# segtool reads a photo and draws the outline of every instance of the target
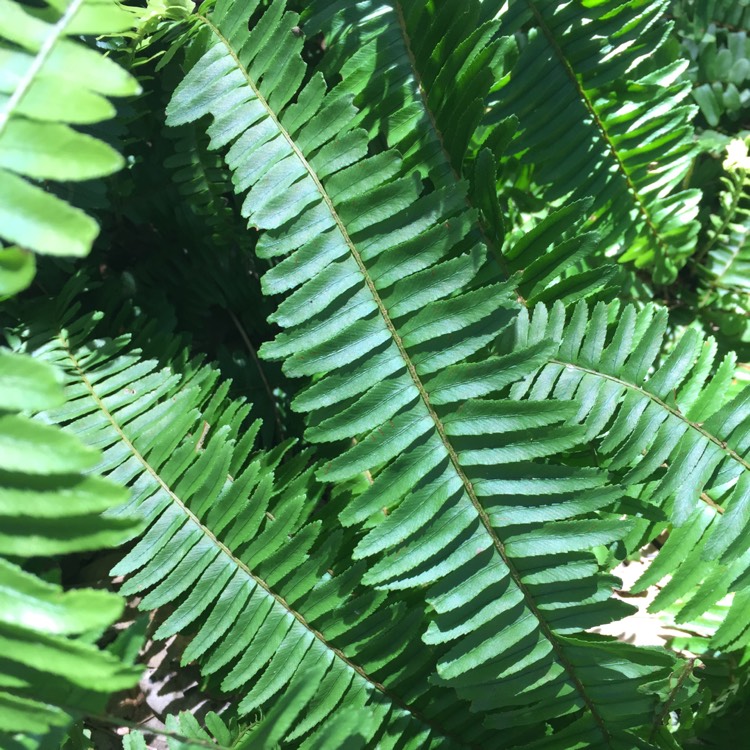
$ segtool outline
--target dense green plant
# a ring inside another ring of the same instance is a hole
[[[133,686],[140,671],[96,646],[96,639],[122,614],[123,602],[115,594],[87,589],[63,592],[53,557],[123,543],[138,527],[137,518],[109,515],[128,498],[124,487],[89,473],[101,458],[95,447],[54,426],[29,419],[27,414],[59,407],[64,401],[62,380],[57,368],[5,349],[0,354],[0,635],[2,646],[0,689],[0,742],[7,748],[37,746],[31,737],[51,745],[63,741],[71,722],[104,711],[110,692]],[[80,3],[52,6],[46,18],[30,15],[21,5],[3,2],[4,25],[0,35],[4,85],[0,113],[0,209],[3,239],[16,245],[0,248],[0,297],[9,297],[28,286],[35,272],[32,251],[56,255],[86,254],[98,230],[93,219],[36,183],[40,179],[89,179],[111,173],[123,160],[110,146],[70,127],[69,123],[93,123],[112,116],[115,108],[102,95],[132,95],[138,91],[137,82],[119,67],[74,39],[81,34],[125,31],[130,25],[130,15],[112,4],[82,8]]]
[[[87,720],[118,724],[105,698],[138,679],[129,657],[139,636],[106,632],[128,599],[143,611],[158,611],[152,638],[185,637],[181,666],[197,665],[205,693],[228,698],[221,714],[169,716],[164,730],[170,747],[664,749],[732,743],[747,711],[750,634],[750,391],[741,386],[749,297],[750,158],[742,130],[746,13],[724,3],[654,0],[529,0],[507,4],[488,0],[238,0],[119,2],[112,0],[1,0],[8,22],[0,30],[0,236],[0,309],[8,345],[0,354],[0,734],[3,747],[96,747]],[[658,591],[649,609],[685,631],[669,648],[637,646],[599,632],[633,612],[614,569],[657,538],[661,549],[629,593]],[[122,546],[111,575],[119,593],[82,589],[85,551]],[[145,735],[131,731],[125,749],[147,748]]]
[[[675,4],[674,11],[677,22],[677,32],[690,61],[689,76],[694,85],[692,93],[708,125],[712,127],[742,120],[746,115],[750,100],[747,89],[747,81],[750,76],[750,49],[747,38],[748,20],[750,16],[750,6],[745,2],[707,2],[703,0]]]

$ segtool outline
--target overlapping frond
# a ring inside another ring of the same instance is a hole
[[[416,170],[438,187],[449,187],[465,176],[470,185],[467,202],[480,212],[482,239],[504,255],[502,263],[505,272],[524,271],[518,292],[533,299],[597,249],[596,236],[580,227],[577,235],[571,231],[562,239],[550,226],[573,228],[572,214],[584,211],[585,202],[565,208],[542,227],[508,239],[497,197],[496,166],[516,128],[513,114],[491,127],[477,128],[483,119],[492,85],[505,74],[506,59],[515,45],[509,37],[499,38],[499,21],[491,17],[490,4],[471,0],[454,0],[436,5],[412,0],[372,0],[356,3],[319,1],[303,14],[304,28],[312,33],[321,30],[327,43],[323,67],[330,77],[342,77],[335,91],[352,93],[358,112],[354,121],[366,129],[369,137],[381,136],[402,154],[404,171]],[[575,282],[545,294],[578,294],[584,296],[606,284],[609,269],[586,272]]]
[[[590,200],[580,200],[551,211],[548,216],[534,225],[524,226],[509,234],[503,252],[505,264],[509,271],[518,273],[517,290],[529,306],[541,301],[559,301],[566,304],[582,299],[597,292],[615,276],[618,267],[611,265],[583,270],[581,262],[596,254],[600,246],[600,236],[595,232],[585,230],[586,212],[590,205]]]
[[[228,173],[221,159],[214,153],[208,151],[205,135],[200,133],[192,126],[185,126],[178,129],[166,129],[165,134],[173,144],[173,152],[165,160],[164,165],[169,171],[186,206],[200,216],[211,226],[223,228],[227,221],[227,216],[231,211],[226,196],[232,189]],[[230,241],[229,237],[217,237],[218,240]]]
[[[31,559],[116,545],[133,533],[134,519],[101,517],[102,512],[122,505],[128,496],[122,488],[99,477],[85,474],[99,460],[99,453],[58,428],[32,420],[22,414],[57,406],[64,400],[59,375],[51,366],[0,348],[0,744],[4,748],[36,747],[45,736],[61,738],[63,730],[80,716],[103,708],[111,692],[131,687],[140,673],[90,642],[119,617],[124,605],[119,597],[106,592],[83,589],[67,592],[20,567]]]
[[[630,542],[636,547],[669,521],[674,527],[661,553],[635,588],[639,592],[668,574],[673,576],[652,605],[658,610],[680,599],[684,600],[676,618],[683,623],[702,613],[730,592],[736,592],[735,602],[714,642],[721,647],[745,645],[750,637],[748,538],[750,534],[750,464],[745,457],[750,440],[750,388],[730,399],[727,394],[735,369],[735,356],[727,354],[716,367],[716,343],[689,329],[662,363],[657,361],[666,331],[667,311],[649,306],[637,313],[632,307],[598,305],[591,314],[581,303],[566,324],[563,306],[539,307],[530,318],[522,313],[517,328],[515,345],[529,346],[554,343],[549,363],[510,391],[515,398],[573,400],[579,405],[571,423],[585,427],[587,440],[596,448],[596,463],[627,488],[630,495],[664,511],[661,522],[644,523]]]
[[[699,226],[695,220],[700,193],[696,190],[678,190],[695,153],[690,122],[695,107],[684,102],[691,89],[681,78],[685,65],[680,59],[654,71],[646,64],[663,42],[670,28],[663,18],[666,1],[585,3],[530,0],[507,5],[499,14],[501,34],[510,34],[529,24],[528,37],[507,81],[500,82],[490,120],[515,115],[520,122],[519,135],[510,148],[535,167],[535,179],[544,186],[547,201],[592,196],[591,221],[603,234],[604,248],[614,251],[621,260],[655,268],[655,279],[662,284],[672,280],[694,248]]]
[[[25,560],[129,540],[115,572],[141,609],[161,609],[156,639],[182,636],[184,666],[195,661],[209,690],[229,695],[230,710],[201,724],[187,713],[167,720],[170,748],[501,748],[505,750],[675,750],[680,730],[726,697],[714,697],[695,709],[694,660],[602,637],[602,626],[631,612],[610,569],[659,534],[661,550],[632,593],[660,584],[653,606],[686,624],[722,619],[700,648],[740,653],[750,645],[750,394],[734,382],[735,360],[691,329],[678,341],[658,307],[565,306],[597,292],[611,277],[608,259],[631,261],[668,282],[695,249],[697,191],[683,191],[695,153],[685,67],[672,59],[665,0],[423,0],[312,0],[300,17],[275,0],[152,0],[132,15],[113,0],[0,0],[11,25],[0,30],[0,216],[0,297],[29,285],[35,252],[85,255],[97,226],[44,181],[86,181],[115,169],[122,160],[88,127],[112,113],[107,98],[135,91],[134,82],[83,38],[118,28],[123,38],[95,43],[114,52],[130,45],[132,69],[143,73],[150,92],[128,115],[128,169],[116,186],[111,242],[91,264],[102,283],[59,284],[65,264],[44,259],[40,288],[9,340],[22,354],[0,352],[0,553],[0,621],[0,745],[13,750],[59,739],[67,723],[102,707],[107,693],[132,682],[136,671],[91,646],[121,609],[114,594],[63,590],[28,573],[50,563]],[[692,256],[703,302],[746,313],[746,176],[733,169],[703,250]],[[732,58],[702,50],[716,77],[734,84],[746,73],[742,33],[731,29]],[[236,392],[265,399],[275,425],[259,451],[257,413]],[[733,11],[726,0],[685,1],[696,19]],[[191,330],[193,348],[221,360],[221,371],[180,349],[179,328]],[[527,202],[497,195],[498,184],[535,194]],[[166,113],[172,136],[163,137],[163,99],[180,78]],[[67,400],[60,402],[50,363],[63,373]],[[308,446],[296,455],[284,434],[303,434]],[[80,315],[69,303],[81,291],[80,304],[109,312]],[[124,750],[145,750],[145,738],[133,732]],[[231,384],[225,376],[244,367],[253,374]],[[132,16],[141,20],[135,34],[122,33]],[[647,282],[622,266],[633,287]],[[132,502],[113,513],[127,487]],[[17,411],[43,411],[34,421]]]
[[[711,217],[711,227],[708,233],[708,239],[704,252],[705,258],[702,264],[709,279],[709,285],[715,289],[750,294],[750,213],[750,176],[745,169],[732,170],[723,180],[725,189],[719,197],[720,207],[719,214]]]
[[[323,32],[326,42],[325,68],[333,75],[341,75],[341,88],[354,94],[361,124],[371,136],[381,135],[402,154],[404,170],[416,169],[439,187],[450,184],[462,173],[469,146],[484,112],[486,98],[499,72],[510,41],[496,39],[499,22],[482,17],[487,13],[478,0],[450,0],[435,7],[428,3],[405,0],[370,0],[358,3],[322,1],[313,2],[303,16],[305,30],[309,33]]]
[[[247,192],[242,213],[261,231],[257,253],[279,260],[262,280],[268,294],[286,294],[272,318],[284,331],[263,348],[265,356],[283,361],[288,376],[313,376],[313,383],[295,399],[296,408],[309,414],[309,441],[351,443],[317,473],[321,480],[343,481],[367,471],[374,484],[340,512],[344,525],[370,529],[355,548],[355,557],[368,563],[364,582],[376,591],[425,590],[432,617],[422,641],[439,649],[436,683],[456,689],[510,747],[539,739],[541,747],[646,747],[632,732],[651,722],[655,701],[647,685],[669,674],[673,658],[663,652],[639,650],[582,632],[592,626],[618,617],[629,608],[609,598],[615,578],[600,575],[593,549],[613,544],[627,534],[631,525],[608,512],[622,492],[608,483],[606,472],[581,470],[550,458],[583,442],[586,428],[563,424],[575,411],[555,403],[524,403],[501,398],[505,387],[539,367],[550,353],[546,342],[518,349],[501,359],[486,359],[487,350],[517,313],[509,284],[473,285],[485,248],[471,239],[472,223],[463,203],[441,189],[424,195],[413,175],[404,177],[399,157],[390,150],[368,157],[366,133],[357,128],[356,112],[343,97],[326,93],[322,79],[316,75],[298,92],[304,73],[295,34],[296,14],[283,14],[283,2],[274,2],[247,34],[247,7],[218,1],[213,12],[200,19],[199,53],[168,107],[168,123],[178,125],[212,115],[208,131],[214,148],[225,148],[237,191]],[[540,739],[552,728],[559,730],[552,738]]]
[[[1,0],[0,10],[3,20],[0,30],[0,69],[3,73],[0,85],[0,237],[7,242],[40,253],[56,255],[86,255],[98,233],[98,224],[82,211],[44,189],[39,181],[80,181],[108,175],[123,166],[123,158],[108,144],[72,126],[89,125],[112,117],[116,111],[107,98],[134,95],[140,90],[137,82],[114,62],[80,41],[77,37],[121,32],[133,26],[133,16],[111,0],[52,0],[36,12],[15,0]]]
[[[181,632],[194,635],[183,656],[183,663],[198,661],[204,674],[217,680],[223,690],[238,696],[238,710],[243,716],[261,710],[269,719],[258,732],[269,744],[253,738],[253,747],[267,747],[282,739],[309,747],[337,747],[333,738],[359,737],[362,744],[379,742],[414,743],[421,747],[458,747],[482,742],[484,729],[473,721],[464,703],[446,701],[445,690],[429,685],[431,661],[418,651],[408,657],[422,630],[423,613],[386,594],[360,588],[366,565],[352,562],[341,529],[334,530],[336,502],[320,505],[305,452],[280,464],[289,442],[268,453],[251,452],[259,424],[241,430],[250,406],[227,398],[228,382],[217,383],[217,371],[187,363],[182,376],[129,348],[127,335],[111,341],[94,337],[95,316],[70,323],[48,342],[42,333],[27,344],[37,357],[56,361],[65,370],[69,400],[63,408],[46,412],[45,417],[102,449],[101,472],[132,490],[130,507],[148,526],[112,573],[128,576],[120,593],[144,595],[138,606],[145,610],[173,603],[176,608],[154,635],[161,639]],[[319,534],[326,518],[328,534]]]

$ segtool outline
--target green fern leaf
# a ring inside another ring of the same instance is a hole
[[[121,615],[124,604],[119,597],[102,591],[82,590],[67,592],[23,570],[17,563],[31,558],[117,545],[136,528],[131,517],[112,518],[100,515],[122,505],[128,494],[120,487],[98,477],[82,474],[98,462],[99,453],[58,428],[35,421],[18,413],[57,407],[63,400],[59,374],[48,365],[6,350],[0,350],[0,554],[14,558],[16,562],[0,559],[0,745],[15,746],[15,736],[54,736],[78,717],[103,708],[110,693],[133,686],[140,672],[88,643]]]
[[[408,611],[403,601],[359,588],[366,566],[352,563],[341,530],[321,538],[322,521],[335,518],[335,508],[316,512],[319,494],[311,484],[311,469],[304,469],[307,457],[281,462],[290,443],[268,453],[251,453],[258,425],[242,431],[250,406],[226,398],[228,383],[217,385],[217,371],[190,363],[183,375],[141,357],[125,336],[90,347],[99,315],[73,321],[53,339],[41,334],[28,342],[29,349],[65,368],[70,397],[65,407],[45,413],[46,419],[103,447],[101,472],[131,489],[131,504],[147,527],[112,573],[127,576],[120,593],[143,596],[138,606],[146,610],[174,603],[174,610],[154,634],[159,640],[181,632],[194,635],[183,655],[183,665],[198,660],[204,674],[238,697],[238,711],[243,715],[262,710],[266,718],[251,734],[249,747],[268,747],[282,740],[306,747],[328,747],[347,738],[364,746],[378,736],[455,748],[487,740],[486,730],[474,722],[466,706],[428,682],[433,661],[417,653],[407,668],[396,658],[417,644],[424,619],[420,610]]]
[[[510,39],[496,40],[499,22],[482,18],[484,7],[476,0],[443,3],[438,10],[427,3],[369,0],[354,5],[344,2],[313,2],[301,19],[307,33],[324,32],[326,41],[325,69],[331,74],[343,77],[340,87],[354,95],[360,122],[370,136],[384,134],[390,147],[397,148],[402,155],[404,170],[416,169],[439,187],[451,184],[464,172],[465,160],[472,155],[472,140],[485,110],[485,101],[510,44]]]
[[[689,85],[679,80],[685,66],[681,60],[650,72],[643,63],[662,45],[670,28],[662,21],[666,3],[662,0],[624,3],[608,2],[582,8],[579,4],[529,0],[498,12],[501,33],[511,34],[528,22],[534,25],[507,82],[500,81],[491,121],[513,114],[519,118],[520,132],[512,150],[535,167],[535,175],[548,201],[593,196],[592,224],[603,233],[604,246],[616,249],[621,261],[633,261],[637,267],[653,267],[657,283],[669,283],[694,249],[699,227],[695,219],[701,192],[694,190],[676,192],[696,152],[689,123],[695,106],[681,104],[689,92]],[[575,143],[567,136],[575,128]]]
[[[704,315],[717,322],[722,332],[731,335],[742,334],[747,325],[748,295],[750,291],[750,177],[744,166],[731,163],[727,158],[728,171],[721,179],[724,188],[719,195],[719,212],[709,217],[710,223],[704,243],[696,257],[695,261],[703,286],[699,293],[698,305]],[[735,142],[743,151],[747,145]]]
[[[609,599],[613,578],[600,575],[591,548],[616,542],[629,532],[629,524],[603,513],[619,496],[600,471],[580,472],[561,464],[533,461],[582,442],[585,431],[563,429],[566,413],[554,404],[540,404],[522,415],[492,396],[546,360],[545,345],[519,349],[490,368],[478,355],[509,325],[516,308],[503,284],[470,288],[485,251],[471,240],[471,226],[460,202],[441,189],[423,197],[412,175],[404,177],[399,158],[391,151],[367,158],[365,135],[357,136],[356,113],[345,98],[326,93],[321,79],[314,76],[296,97],[292,85],[277,87],[271,61],[303,78],[295,34],[296,14],[283,14],[283,3],[275,2],[247,36],[244,25],[248,9],[221,1],[211,14],[196,20],[201,29],[192,67],[168,106],[168,124],[179,125],[212,114],[208,132],[215,148],[225,147],[237,191],[249,190],[242,213],[261,230],[259,255],[283,259],[263,279],[267,293],[289,292],[272,317],[285,330],[263,350],[266,356],[282,360],[289,376],[315,376],[315,383],[297,399],[297,407],[310,412],[308,437],[318,443],[356,437],[356,444],[329,462],[317,475],[325,481],[341,481],[369,471],[375,484],[341,512],[345,525],[360,524],[382,508],[386,486],[389,515],[360,542],[354,556],[369,561],[364,583],[380,591],[426,588],[434,620],[423,638],[447,646],[438,663],[436,682],[458,690],[491,727],[507,731],[507,745],[528,743],[545,732],[545,722],[564,716],[577,719],[565,735],[591,747],[619,747],[633,729],[649,721],[653,699],[637,689],[671,670],[671,656],[646,651],[629,681],[617,681],[618,644],[580,634],[590,626],[619,617],[627,608]],[[477,412],[460,419],[465,399],[475,399]],[[536,445],[555,425],[556,441]],[[505,525],[506,511],[518,519]],[[572,502],[585,490],[585,502]],[[555,511],[543,507],[556,499]]]
[[[141,90],[136,81],[112,61],[77,40],[77,36],[122,32],[133,26],[133,16],[111,0],[54,0],[40,13],[34,13],[15,0],[1,0],[0,13],[4,20],[0,33],[0,67],[4,73],[0,95],[0,238],[39,253],[78,256],[87,254],[99,230],[94,219],[36,184],[41,180],[68,181],[87,180],[117,171],[124,163],[122,157],[107,144],[70,126],[96,123],[114,116],[114,107],[105,97],[132,96]]]
[[[705,341],[694,331],[689,329],[662,363],[656,362],[666,333],[666,310],[647,307],[639,312],[629,307],[598,305],[589,316],[586,306],[580,303],[566,324],[562,304],[549,311],[540,306],[530,318],[522,313],[517,324],[515,346],[527,346],[555,340],[557,348],[549,363],[511,389],[513,397],[537,400],[574,398],[579,405],[571,422],[585,428],[587,440],[595,444],[599,463],[634,494],[663,509],[675,528],[659,556],[632,591],[638,593],[670,573],[672,577],[651,606],[656,612],[682,599],[675,619],[683,623],[704,612],[728,593],[736,592],[736,602],[728,616],[726,628],[715,642],[725,648],[733,639],[739,648],[750,640],[750,618],[745,604],[750,562],[746,540],[750,522],[750,466],[745,457],[750,425],[748,421],[750,393],[746,388],[730,400],[727,395],[735,367],[734,355],[727,355],[714,370],[717,347],[712,338]],[[655,536],[652,524],[645,524],[633,542],[645,543],[644,534]]]
[[[483,5],[477,0],[443,3],[439,9],[424,3],[371,0],[353,5],[346,2],[312,2],[301,17],[306,34],[323,33],[327,49],[321,65],[329,80],[342,79],[335,89],[340,95],[351,94],[357,111],[351,123],[365,128],[369,139],[382,138],[402,155],[401,169],[404,174],[416,172],[437,188],[451,189],[464,178],[470,185],[464,200],[477,210],[477,230],[503,269],[507,271],[500,250],[506,230],[496,194],[496,164],[513,131],[512,119],[481,134],[477,130],[485,112],[487,96],[509,50],[514,46],[511,39],[495,39],[498,23],[483,16]]]
[[[519,283],[519,294],[533,303],[539,299],[591,294],[606,284],[612,269],[600,269],[579,275],[575,283],[554,284],[582,260],[596,252],[596,235],[582,230],[576,235],[569,231],[565,241],[550,231],[551,222],[559,226],[572,214],[589,206],[585,200],[561,210],[541,230],[529,232],[529,226],[511,239],[505,237],[505,227],[497,199],[496,168],[514,131],[514,115],[491,127],[480,127],[493,83],[505,75],[506,59],[515,45],[509,37],[498,38],[500,22],[491,18],[490,3],[463,0],[444,3],[437,8],[428,3],[373,0],[352,4],[345,2],[316,2],[303,15],[304,29],[322,29],[326,40],[325,72],[331,77],[343,77],[335,89],[352,93],[359,112],[354,119],[373,137],[384,133],[388,143],[403,155],[403,171],[417,171],[437,186],[449,186],[463,176],[471,183],[466,200],[480,211],[482,240],[493,249],[505,272],[526,271]]]
[[[750,241],[747,237],[750,233],[750,177],[743,173],[733,173],[730,178],[724,180],[725,189],[720,198],[721,211],[720,216],[712,217],[713,226],[709,233],[709,240],[706,249],[706,257],[702,265],[709,279],[710,287],[744,294],[750,293]]]
[[[164,734],[168,750],[245,750],[254,746],[247,740],[246,733],[238,729],[235,722],[228,723],[214,712],[207,712],[205,719],[205,728],[187,710],[175,715],[167,715],[165,723],[166,730]],[[128,733],[123,739],[123,750],[149,750],[143,732],[137,731]]]

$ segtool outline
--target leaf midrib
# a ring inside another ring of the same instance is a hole
[[[224,45],[254,93],[313,181],[353,257],[377,306],[381,316],[397,347],[422,401],[430,416],[452,464],[494,547],[507,567],[511,577],[523,595],[526,605],[535,617],[544,636],[550,643],[560,664],[562,665],[593,718],[607,745],[611,747],[611,736],[603,720],[564,652],[560,643],[542,615],[529,591],[507,553],[504,544],[495,533],[487,513],[481,504],[471,483],[463,471],[456,452],[450,442],[442,422],[430,404],[429,396],[404,345],[371,277],[332,200],[314,170],[257,87],[240,61],[231,45],[218,28],[206,16],[197,16]]]

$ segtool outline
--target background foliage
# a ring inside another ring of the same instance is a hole
[[[3,748],[374,748],[723,748],[742,741],[747,713],[750,634],[750,393],[747,388],[750,302],[749,7],[744,0],[528,0],[506,4],[489,0],[205,0],[0,0],[0,310],[6,345],[0,352],[0,743]],[[163,641],[204,702],[142,730],[124,712],[123,692],[137,685],[148,643]],[[607,636],[642,594],[668,634],[657,647]],[[626,590],[620,577],[630,564],[644,571]]]

